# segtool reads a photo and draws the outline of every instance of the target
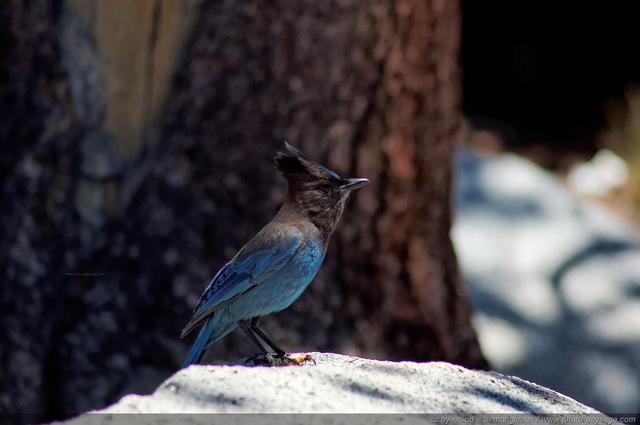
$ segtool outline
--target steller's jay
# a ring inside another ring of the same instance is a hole
[[[240,325],[262,352],[267,353],[257,336],[268,344],[281,359],[286,353],[270,340],[258,327],[258,320],[261,316],[284,309],[293,303],[302,293],[316,274],[324,258],[330,236],[334,230],[343,212],[346,200],[351,191],[367,184],[368,180],[363,178],[343,179],[333,172],[309,159],[298,150],[285,142],[287,154],[279,152],[275,158],[275,166],[288,181],[288,197],[274,219],[268,224],[239,251],[237,255],[218,272],[199,299],[190,321],[182,331],[182,338],[199,325],[203,326],[182,367],[199,362],[207,348]]]

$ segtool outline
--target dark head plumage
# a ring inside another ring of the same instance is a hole
[[[334,172],[319,164],[308,159],[302,152],[285,141],[285,147],[289,154],[278,152],[275,158],[275,166],[287,179],[291,178],[306,179],[319,179],[340,180],[340,177]]]
[[[343,211],[346,200],[351,191],[368,183],[368,179],[344,179],[334,172],[323,166],[309,159],[299,150],[285,142],[286,153],[278,152],[274,160],[276,167],[289,183],[289,197],[288,202],[297,206],[328,237],[333,231]]]

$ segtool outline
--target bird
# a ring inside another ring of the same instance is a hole
[[[215,275],[198,300],[190,320],[181,333],[182,339],[199,326],[202,327],[182,367],[200,362],[205,352],[209,347],[239,326],[259,348],[261,354],[267,355],[267,351],[258,338],[262,339],[274,351],[277,358],[285,357],[286,353],[267,337],[258,326],[260,317],[289,307],[303,292],[315,276],[324,259],[330,237],[343,213],[347,199],[352,191],[369,183],[367,178],[342,178],[334,172],[308,158],[299,150],[285,141],[285,153],[277,152],[274,162],[275,167],[288,182],[288,195],[273,220],[266,225]]]

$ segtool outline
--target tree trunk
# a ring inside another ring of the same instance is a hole
[[[34,408],[58,418],[112,402],[124,393],[150,391],[180,365],[194,337],[180,343],[179,334],[201,292],[215,272],[274,215],[285,193],[285,183],[272,168],[272,158],[284,139],[346,177],[367,177],[373,182],[355,194],[331,244],[325,263],[312,285],[290,309],[264,319],[265,331],[287,350],[326,350],[391,359],[444,360],[476,368],[486,367],[470,324],[466,289],[460,278],[450,239],[450,186],[454,141],[458,124],[460,80],[458,66],[459,11],[457,1],[249,1],[240,2],[205,1],[200,11],[201,18],[180,62],[162,125],[154,126],[152,118],[163,96],[129,96],[135,100],[103,98],[98,106],[135,109],[137,114],[95,113],[80,107],[92,101],[74,88],[73,52],[60,54],[53,26],[62,19],[43,3],[18,2],[11,14],[41,19],[35,28],[49,28],[42,38],[52,46],[39,52],[53,68],[26,63],[31,80],[16,73],[11,81],[22,84],[14,97],[29,102],[55,80],[60,86],[31,133],[20,133],[18,123],[30,115],[26,109],[12,122],[11,151],[3,151],[2,164],[17,167],[3,175],[2,246],[10,254],[2,261],[2,321],[10,325],[0,334],[2,375],[17,389],[0,397],[3,412]],[[216,344],[204,360],[229,362],[255,353],[252,344],[238,331]],[[9,184],[33,177],[34,170],[47,170],[25,194],[8,190]],[[118,134],[116,121],[143,116],[130,139]],[[103,199],[119,192],[117,208],[89,205],[95,192]],[[165,1],[143,2],[157,18]],[[106,175],[94,175],[104,163],[117,165]],[[97,59],[83,64],[94,70],[105,62]],[[6,58],[1,69],[10,70],[13,64]],[[42,141],[29,144],[32,132]],[[59,66],[65,62],[68,84]],[[13,98],[2,98],[5,107]]]
[[[270,193],[275,177],[267,159],[284,138],[344,175],[368,177],[373,182],[355,196],[334,240],[321,274],[300,301],[277,317],[273,332],[285,329],[295,334],[280,337],[284,341],[301,341],[293,347],[333,350],[394,359],[447,360],[473,367],[486,367],[471,327],[466,289],[460,279],[449,235],[451,221],[450,198],[451,163],[455,134],[459,124],[458,3],[446,1],[380,1],[322,3],[308,2],[297,8],[285,2],[259,4],[244,3],[243,8],[212,3],[208,7],[185,72],[180,74],[181,93],[166,131],[168,138],[191,133],[185,114],[193,114],[190,121],[208,123],[186,140],[207,139],[208,164],[202,175],[221,182],[228,178],[257,189],[245,202],[237,193],[242,189],[228,186],[205,196],[223,206],[259,213],[246,219],[250,226],[228,217],[247,230],[238,241],[237,247],[273,215],[273,202],[263,195]],[[223,229],[212,229],[212,237],[230,240]],[[175,140],[171,157],[185,153]],[[224,255],[213,254],[215,258],[229,258],[232,248]],[[199,293],[203,286],[197,284],[189,290]],[[236,164],[248,164],[238,171]],[[228,356],[227,350],[213,350]]]

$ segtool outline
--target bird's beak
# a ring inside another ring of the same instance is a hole
[[[350,179],[344,179],[343,182],[344,182],[340,187],[341,190],[347,191],[351,191],[355,189],[359,188],[369,183],[369,180],[365,178],[352,178]]]

